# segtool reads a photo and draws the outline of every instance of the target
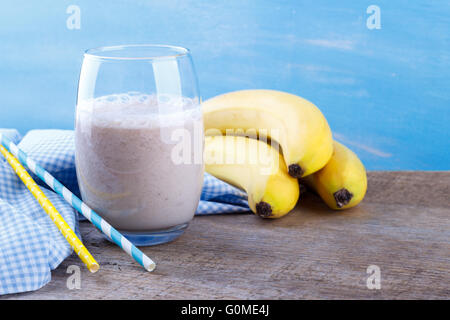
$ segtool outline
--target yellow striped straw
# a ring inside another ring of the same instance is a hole
[[[52,220],[63,235],[79,257],[86,265],[89,271],[93,273],[97,272],[99,269],[99,265],[60,214],[57,210],[44,194],[28,173],[13,155],[0,144],[0,151],[22,181],[38,201],[39,203]]]

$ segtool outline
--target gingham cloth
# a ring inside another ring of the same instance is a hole
[[[36,290],[48,283],[51,278],[51,270],[55,269],[62,261],[72,253],[71,247],[32,195],[16,175],[4,158],[0,154],[0,294],[5,294]],[[5,134],[34,160],[74,193],[79,195],[79,191],[76,178],[74,155],[74,138],[73,131],[65,130],[33,130],[27,133],[22,140],[17,130],[0,129],[1,133]],[[196,214],[200,215],[245,212],[249,212],[247,197],[245,193],[206,173],[201,198]],[[58,195],[45,186],[43,182],[29,171],[33,178],[41,187],[43,191],[74,231],[80,236],[78,228],[78,214]]]

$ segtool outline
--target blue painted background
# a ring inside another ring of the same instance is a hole
[[[174,1],[113,0],[105,1],[72,0],[68,1],[21,1],[3,1],[0,11],[0,84],[1,103],[0,126],[17,128],[23,133],[32,128],[72,128],[78,78],[84,49],[105,45],[136,43],[161,43],[185,46],[191,49],[197,69],[203,99],[228,91],[247,88],[271,88],[298,94],[314,102],[325,114],[337,138],[355,150],[369,169],[404,170],[450,170],[450,137],[449,132],[450,108],[450,1],[272,1],[268,0]],[[370,30],[366,27],[367,7],[376,3],[381,9],[381,30]],[[66,28],[67,8],[72,3],[81,8],[81,30],[70,30]]]

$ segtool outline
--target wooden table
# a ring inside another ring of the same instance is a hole
[[[361,205],[345,212],[332,212],[313,194],[305,194],[296,209],[286,217],[278,220],[264,220],[250,214],[240,214],[196,217],[184,235],[172,243],[143,249],[158,265],[154,273],[147,273],[118,248],[104,239],[100,233],[87,222],[80,223],[83,240],[101,265],[101,271],[91,275],[74,255],[64,261],[53,273],[50,284],[35,292],[4,296],[3,299],[193,299],[337,299],[399,299],[403,298],[422,299],[450,299],[450,172],[370,172],[368,194]],[[71,265],[81,266],[81,290],[69,290],[66,285],[69,275],[66,268]],[[379,266],[381,273],[381,289],[368,289],[366,283],[368,277],[367,268],[371,265]]]

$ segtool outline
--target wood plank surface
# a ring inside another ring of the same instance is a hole
[[[109,242],[87,222],[80,223],[84,242],[100,264],[102,270],[90,275],[75,255],[65,260],[52,274],[52,282],[35,292],[3,296],[2,299],[337,299],[450,299],[450,172],[370,172],[368,195],[358,207],[342,212],[332,212],[313,194],[305,193],[294,211],[280,220],[264,220],[251,214],[239,214],[196,217],[184,235],[172,243],[142,249],[157,262],[157,269],[152,273],[147,273],[118,248]],[[369,290],[366,285],[368,275],[366,271],[369,265],[378,265],[381,271],[381,290]],[[66,284],[69,275],[66,270],[71,264],[81,267],[81,289],[68,290]]]

